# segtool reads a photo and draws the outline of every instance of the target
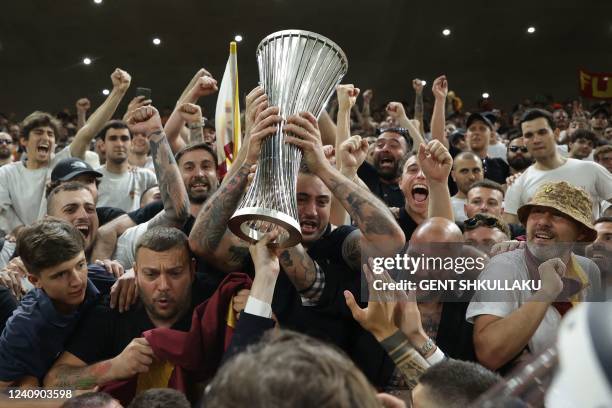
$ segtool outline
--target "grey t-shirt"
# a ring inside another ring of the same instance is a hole
[[[116,207],[128,212],[138,209],[140,206],[140,197],[145,190],[157,183],[156,177],[154,173],[143,168],[139,168],[135,167],[124,173],[120,174],[109,172],[105,165],[97,169],[103,176],[98,187],[98,207]]]
[[[474,295],[466,313],[467,322],[473,323],[475,317],[486,314],[497,316],[502,318],[506,317],[519,308],[533,296],[529,290],[497,291],[477,291]],[[511,282],[531,280],[525,260],[525,249],[518,249],[510,252],[503,253],[493,257],[480,275],[478,280],[505,281]],[[550,306],[540,324],[528,344],[529,348],[533,353],[537,353],[554,344],[562,316],[554,307]],[[601,287],[601,278],[599,269],[595,263],[587,258],[575,255],[575,259],[588,277],[590,285],[582,294],[585,301],[594,300]]]
[[[42,218],[46,213],[46,205],[45,190],[53,169],[60,160],[71,157],[69,145],[52,158],[49,166],[37,169],[27,169],[24,162],[17,162],[0,167],[0,228],[8,233],[18,226],[23,225],[29,225]]]

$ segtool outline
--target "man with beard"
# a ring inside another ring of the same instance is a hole
[[[302,234],[302,243],[282,251],[278,257],[283,271],[279,276],[272,308],[282,326],[328,340],[344,349],[374,383],[384,385],[393,371],[393,364],[386,355],[373,337],[354,322],[340,294],[344,288],[358,292],[362,251],[374,251],[387,256],[397,252],[403,247],[405,240],[390,211],[370,192],[360,187],[343,175],[329,163],[325,157],[316,120],[309,112],[288,117],[284,130],[296,136],[286,136],[286,141],[302,149],[306,166],[299,174],[296,187],[299,220]],[[191,248],[196,254],[225,272],[248,269],[250,263],[246,243],[233,234],[227,227],[228,220],[234,212],[245,189],[251,166],[257,162],[263,139],[276,131],[276,125],[282,121],[278,107],[267,107],[258,114],[251,131],[245,161],[206,203],[198,215],[190,236]],[[345,226],[335,227],[329,223],[332,194],[342,205],[359,227]],[[393,141],[400,151],[407,147],[399,134],[391,134],[382,142]]]
[[[478,156],[471,152],[464,152],[459,154],[454,158],[453,167],[451,174],[453,180],[457,186],[458,191],[451,199],[453,210],[454,218],[456,222],[463,222],[466,218],[464,207],[466,203],[467,193],[471,185],[478,181],[483,180],[483,167],[482,162]]]
[[[521,133],[520,132],[510,138],[508,146],[507,157],[507,161],[510,167],[510,174],[512,175],[523,172],[527,168],[533,163],[533,159],[526,146]]]
[[[368,187],[372,193],[380,199],[389,207],[404,208],[404,197],[398,185],[399,180],[401,173],[401,161],[411,149],[411,145],[408,141],[408,134],[406,129],[400,128],[389,128],[387,129],[382,129],[380,134],[377,138],[373,154],[373,166],[366,162],[363,163],[358,170],[358,176]]]
[[[602,167],[593,162],[562,157],[558,151],[553,129],[554,123],[549,112],[539,109],[533,109],[526,112],[521,121],[521,127],[525,144],[536,163],[529,167],[508,187],[506,194],[504,220],[509,224],[518,223],[517,211],[520,207],[528,202],[542,183],[564,180],[573,185],[581,187],[586,190],[593,200],[593,218],[598,218],[600,211],[600,201],[612,201],[612,175]]]
[[[606,300],[612,300],[612,217],[601,217],[594,222],[594,227],[597,232],[597,237],[595,241],[586,248],[586,256],[594,261],[598,266],[602,274],[602,286]]]
[[[13,139],[10,134],[4,132],[0,132],[0,167],[13,162],[13,158],[12,158],[14,147]]]
[[[103,175],[99,188],[98,201],[98,206],[110,206],[119,208],[126,212],[139,209],[140,197],[143,192],[157,183],[155,175],[149,171],[139,167],[131,168],[128,159],[128,152],[131,146],[131,133],[126,122],[114,120],[107,123],[97,136],[103,143],[103,147],[106,152],[106,164],[97,170]]]
[[[83,158],[91,140],[99,130],[112,116],[128,88],[131,80],[129,74],[117,68],[111,76],[113,89],[103,104],[91,115],[86,124],[77,133],[72,143],[54,156],[56,137],[59,137],[61,124],[49,114],[42,112],[34,112],[23,120],[21,143],[26,146],[27,161],[0,167],[0,229],[11,231],[19,226],[32,224],[36,220],[42,218],[46,211],[45,186],[56,163],[63,158],[73,156]]]
[[[562,316],[573,306],[583,301],[596,300],[600,287],[600,270],[591,260],[574,254],[572,250],[575,242],[590,242],[596,238],[597,233],[592,224],[592,202],[587,192],[566,182],[555,182],[542,184],[529,204],[522,206],[518,212],[521,222],[527,226],[527,244],[525,248],[504,253],[494,256],[478,279],[484,283],[505,282],[510,286],[531,281],[533,286],[512,290],[477,290],[467,311],[466,317],[469,322],[474,322],[474,345],[479,362],[492,370],[499,369],[519,356],[526,348],[535,355],[553,344]]]
[[[609,113],[607,109],[602,106],[598,106],[592,113],[590,123],[591,129],[599,138],[603,138],[605,129],[608,127],[609,121]]]

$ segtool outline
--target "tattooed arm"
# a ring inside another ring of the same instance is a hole
[[[344,207],[357,225],[361,233],[361,244],[385,253],[394,254],[405,245],[405,237],[390,210],[369,191],[363,189],[343,175],[328,162],[325,158],[315,119],[310,113],[302,113],[288,118],[285,130],[296,135],[286,137],[286,142],[294,144],[302,149],[305,161],[308,166],[323,182]]]
[[[423,82],[419,79],[413,79],[413,87],[415,91],[414,117],[414,118],[419,121],[420,125],[419,129],[421,134],[425,134],[424,127],[424,115],[423,92]]]
[[[423,357],[412,347],[407,338],[399,329],[391,336],[384,339],[380,343],[394,363],[408,385],[409,389],[413,389],[416,385],[420,376],[428,369],[430,365],[424,357]]]
[[[299,244],[281,252],[279,256],[280,264],[290,280],[298,292],[303,292],[312,287],[317,275],[317,266],[314,260],[310,258],[304,247],[300,244]]]
[[[141,132],[147,135],[150,141],[151,155],[153,159],[156,176],[159,181],[160,191],[165,209],[149,222],[149,229],[161,225],[182,227],[189,215],[189,201],[186,189],[184,185],[180,171],[176,163],[162,126],[158,111],[153,106],[145,106],[137,109],[131,113],[128,123],[133,132]]]
[[[190,247],[195,254],[206,259],[221,270],[229,272],[241,268],[249,253],[247,244],[229,231],[227,225],[229,219],[236,209],[246,186],[251,166],[257,162],[262,143],[265,138],[276,131],[276,124],[280,122],[282,118],[278,115],[279,109],[274,107],[264,109],[262,104],[258,110],[257,118],[251,133],[245,161],[235,173],[231,175],[207,201],[198,214],[190,235]]]

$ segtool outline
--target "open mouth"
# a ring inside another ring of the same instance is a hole
[[[318,228],[318,224],[314,221],[309,220],[305,220],[300,223],[301,230],[303,234],[311,234],[316,232]]]
[[[422,184],[415,184],[412,188],[411,193],[413,198],[415,202],[419,203],[423,203],[427,200],[429,192],[427,186]]]
[[[191,190],[202,191],[208,191],[209,187],[210,186],[206,183],[195,183],[191,184]]]
[[[79,225],[75,225],[75,228],[82,234],[85,239],[89,236],[90,232],[90,228],[89,225],[85,224],[77,224]]]
[[[165,309],[169,308],[172,303],[173,303],[172,299],[163,297],[165,298],[159,298],[154,301],[159,305],[160,308]]]
[[[548,232],[538,231],[537,230],[534,236],[538,241],[543,242],[549,242],[553,240],[554,239],[554,235]]]
[[[395,160],[393,157],[389,156],[381,156],[379,160],[379,164],[380,166],[391,167],[395,164]]]
[[[48,154],[49,152],[49,145],[40,145],[38,146],[37,147],[37,152],[43,154]]]

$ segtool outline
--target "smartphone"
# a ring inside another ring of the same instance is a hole
[[[151,99],[151,90],[150,88],[138,87],[136,89],[136,97],[140,96],[144,96],[146,100],[147,99]]]

